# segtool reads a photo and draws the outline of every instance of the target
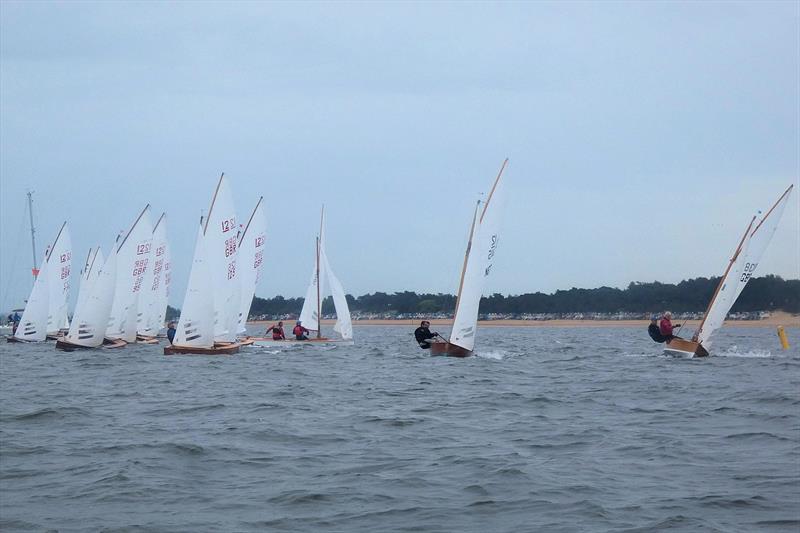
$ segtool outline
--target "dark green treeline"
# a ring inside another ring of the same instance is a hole
[[[482,298],[480,310],[482,314],[495,313],[503,314],[653,312],[669,309],[675,312],[700,312],[704,311],[719,282],[719,277],[687,280],[674,284],[633,282],[625,289],[602,287],[594,289],[579,289],[559,290],[552,294],[537,293],[506,296],[495,294]],[[455,296],[446,294],[422,294],[407,291],[390,294],[378,292],[357,297],[347,296],[351,312],[389,314],[438,313],[452,313],[455,306]],[[785,280],[778,276],[769,275],[764,277],[751,279],[731,312],[769,311],[780,310],[795,313],[800,312],[800,280]],[[287,298],[277,296],[269,299],[255,297],[251,309],[251,316],[269,315],[274,316],[299,314],[304,298]],[[334,310],[331,299],[327,298],[323,305],[323,314],[332,314]]]

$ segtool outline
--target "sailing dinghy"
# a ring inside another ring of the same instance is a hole
[[[236,340],[236,335],[241,298],[240,287],[240,278],[237,274],[238,229],[234,205],[227,180],[222,173],[207,216],[198,229],[193,261],[186,293],[173,344],[164,348],[164,355],[184,354],[205,355],[221,355],[237,353],[241,345]]]
[[[756,216],[752,217],[724,273],[721,278],[698,328],[690,340],[676,337],[665,343],[664,354],[683,357],[701,357],[708,356],[711,345],[711,337],[722,326],[729,311],[755,272],[761,258],[777,228],[793,187],[791,184],[783,194],[759,222],[755,225]]]
[[[431,355],[440,355],[456,357],[466,357],[473,354],[480,302],[482,295],[484,280],[490,275],[499,239],[499,223],[503,191],[501,178],[509,159],[505,159],[481,211],[481,200],[476,205],[471,226],[460,279],[453,325],[449,342],[431,342]]]
[[[310,282],[304,301],[299,320],[302,326],[317,334],[305,340],[288,339],[284,340],[274,340],[270,338],[258,337],[250,337],[254,346],[281,346],[294,344],[303,345],[354,345],[352,322],[343,286],[332,270],[326,252],[323,239],[324,221],[324,205],[321,214],[320,230],[316,240],[315,259]],[[333,301],[337,319],[333,331],[339,334],[340,338],[323,337],[321,330],[321,307],[328,285]]]
[[[71,241],[66,222],[64,221],[52,245],[48,247],[42,262],[15,335],[7,338],[7,342],[38,342],[56,338],[67,319],[67,303],[70,286],[71,260]]]

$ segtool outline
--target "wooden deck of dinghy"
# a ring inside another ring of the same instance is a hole
[[[159,344],[159,340],[154,336],[137,335],[137,339],[136,342],[140,344]]]
[[[241,345],[240,343],[215,343],[214,348],[208,348],[174,345],[166,346],[164,349],[164,355],[228,355],[238,353]]]
[[[709,355],[708,351],[703,346],[697,342],[676,337],[665,343],[665,351],[682,352],[695,357],[705,357]]]
[[[466,357],[473,355],[473,352],[462,347],[448,342],[436,342],[431,344],[430,350],[432,356]]]

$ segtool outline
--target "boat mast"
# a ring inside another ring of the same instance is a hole
[[[322,238],[324,215],[324,203],[321,210],[320,227],[318,236],[316,240],[316,257],[317,301],[317,318],[318,322],[317,333],[317,339],[321,338],[321,322],[322,318],[321,311],[321,292],[320,287],[321,283],[320,274],[320,251]]]
[[[32,195],[33,191],[28,191],[27,194],[29,212],[30,220],[30,228],[32,244],[32,253],[33,259],[32,272],[35,279],[38,275],[35,239],[35,231],[33,219],[32,206]]]
[[[731,268],[741,252],[744,243],[757,216],[753,216],[748,226],[725,271],[719,282],[711,299],[701,322],[698,328],[692,338],[692,341],[697,342],[697,340],[710,311],[720,291],[725,283]]]
[[[508,158],[506,158],[503,163],[490,191],[489,195],[485,203],[484,208],[481,214],[480,221],[482,223],[485,214],[497,186],[505,168],[508,162]]]

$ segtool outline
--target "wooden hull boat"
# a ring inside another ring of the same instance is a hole
[[[354,345],[354,340],[350,339],[334,339],[325,337],[315,338],[310,338],[306,340],[287,339],[285,340],[275,340],[265,337],[247,337],[250,345],[258,347],[274,347],[287,346],[306,345],[310,346],[329,345],[339,345],[350,346]]]
[[[72,343],[63,339],[56,340],[56,349],[69,352],[77,350],[83,350],[99,348],[111,349],[124,348],[128,343],[120,339],[111,339],[105,338],[101,346],[95,347],[86,346]]]
[[[698,342],[697,342],[676,337],[671,340],[666,342],[664,350],[665,354],[682,357],[686,357],[690,358],[695,357],[705,357],[709,355],[708,351]]]
[[[137,340],[135,341],[139,344],[159,344],[159,341],[157,337],[153,336],[151,336],[137,335]]]
[[[241,345],[238,343],[215,343],[212,348],[172,345],[164,347],[164,355],[228,355],[238,353]]]
[[[436,343],[431,343],[430,351],[432,356],[466,357],[473,355],[473,352],[462,347],[448,342],[438,342]]]

